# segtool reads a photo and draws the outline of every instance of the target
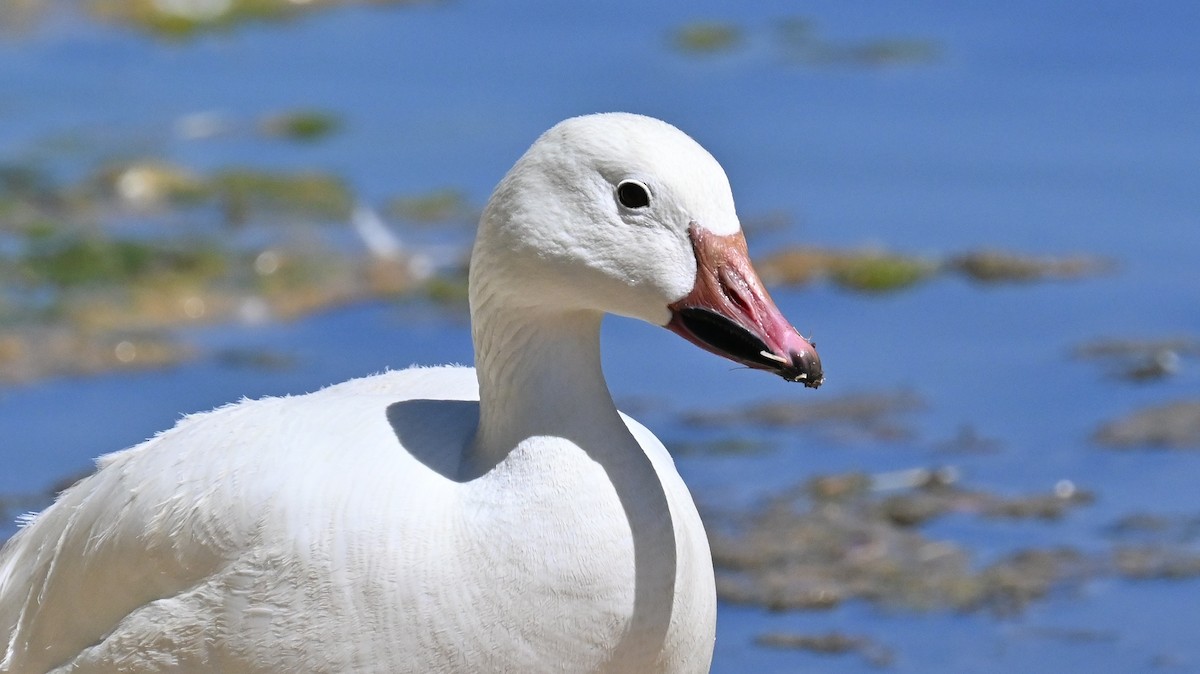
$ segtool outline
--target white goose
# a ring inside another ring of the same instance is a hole
[[[346,382],[306,396],[246,401],[192,416],[149,441],[99,459],[99,471],[70,488],[10,540],[0,554],[0,672],[705,672],[711,663],[716,603],[709,548],[691,497],[661,443],[647,429],[617,411],[601,373],[598,334],[604,312],[634,317],[670,328],[708,350],[815,388],[823,380],[817,353],[781,316],[751,269],[727,180],[719,164],[688,136],[664,122],[626,113],[568,119],[541,136],[498,185],[482,217],[471,265],[470,298],[477,367],[412,368]]]

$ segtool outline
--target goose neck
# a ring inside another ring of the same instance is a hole
[[[475,308],[473,315],[473,334],[480,391],[480,422],[473,449],[478,460],[494,465],[522,441],[535,436],[553,436],[569,439],[583,446],[590,439],[601,440],[615,430],[626,431],[605,382],[601,368],[599,339],[602,314],[594,311],[533,308],[504,308],[489,305]]]

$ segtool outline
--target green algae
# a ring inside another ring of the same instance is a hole
[[[44,283],[63,288],[102,284],[128,284],[165,282],[170,278],[200,282],[220,276],[227,270],[228,255],[211,242],[189,241],[168,242],[102,238],[98,236],[45,234],[33,237],[23,261],[23,266],[31,283]]]
[[[469,297],[469,290],[466,273],[454,275],[439,275],[428,280],[424,286],[424,291],[429,300],[441,305],[463,307],[467,305]]]
[[[943,47],[932,39],[885,36],[856,40],[840,40],[827,37],[821,33],[815,21],[802,17],[783,17],[774,22],[772,44],[784,63],[815,67],[829,67],[833,66],[871,68],[925,65],[941,60]],[[671,32],[670,44],[680,53],[701,56],[734,51],[763,31],[754,29],[746,29],[732,21],[696,20],[680,25]]]
[[[281,113],[269,116],[262,120],[260,127],[264,133],[270,136],[301,142],[312,142],[323,139],[337,132],[342,126],[341,119],[336,115],[326,111],[301,109]]]
[[[941,258],[915,255],[877,249],[839,250],[802,246],[783,248],[761,258],[756,263],[763,280],[769,284],[802,285],[824,279],[846,290],[874,294],[882,294],[906,289],[938,276],[959,275],[979,284],[1023,283],[1076,280],[1110,273],[1115,266],[1110,260],[1080,254],[1061,257],[1041,256],[986,249]]]
[[[878,37],[855,41],[830,39],[822,35],[814,21],[803,17],[787,17],[778,20],[775,25],[778,42],[787,62],[810,66],[842,66],[875,67],[928,64],[940,60],[942,49],[939,44],[930,39],[899,37]]]
[[[35,378],[165,366],[193,356],[192,350],[164,333],[180,326],[220,322],[288,319],[337,305],[412,292],[419,284],[407,255],[379,257],[345,239],[345,230],[322,225],[347,222],[355,197],[339,177],[321,171],[281,171],[243,167],[220,168],[203,174],[159,157],[103,162],[72,184],[55,180],[34,162],[0,165],[0,360],[2,381],[27,381]]]
[[[757,264],[765,282],[795,285],[805,284],[818,279],[825,279],[847,290],[870,293],[884,293],[906,289],[931,277],[939,271],[939,263],[921,257],[871,250],[840,251],[807,247],[793,247],[776,252],[761,259]]]
[[[895,255],[867,254],[846,259],[830,269],[830,280],[837,285],[850,290],[871,293],[886,293],[908,288],[932,276],[937,270],[936,265],[922,259]]]
[[[453,188],[439,188],[423,194],[399,196],[388,199],[383,211],[391,217],[420,224],[435,224],[456,221],[473,220],[474,214],[463,191]]]
[[[202,174],[162,159],[141,159],[102,166],[85,184],[63,191],[93,199],[110,199],[139,211],[168,210],[209,205],[217,205],[230,223],[241,224],[254,219],[302,217],[320,220],[344,220],[349,217],[353,204],[353,195],[343,179],[331,173],[317,170],[289,171],[242,166],[226,167]]]
[[[729,51],[739,46],[743,38],[741,29],[733,23],[715,21],[694,21],[676,28],[671,37],[671,43],[681,52],[692,54],[710,54]]]
[[[349,217],[353,204],[353,198],[349,189],[341,178],[328,173],[314,171],[304,172],[279,172],[245,168],[230,168],[215,172],[209,179],[211,193],[220,204],[228,221],[232,223],[243,223],[256,214],[268,214],[302,216],[320,219],[344,220]]]

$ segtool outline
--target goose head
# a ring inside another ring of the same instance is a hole
[[[530,147],[499,184],[485,208],[472,256],[470,286],[473,313],[485,305],[503,307],[500,311],[602,312],[637,318],[669,329],[709,351],[749,367],[769,371],[814,388],[824,382],[820,360],[814,348],[781,314],[751,266],[727,177],[718,162],[690,137],[665,122],[634,114],[610,113],[571,118],[551,128]]]

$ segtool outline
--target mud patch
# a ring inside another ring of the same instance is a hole
[[[824,655],[837,655],[858,654],[869,664],[876,667],[887,667],[894,663],[894,655],[891,650],[873,639],[859,635],[850,635],[839,632],[832,632],[821,634],[810,634],[779,632],[768,632],[754,638],[757,645],[771,648],[797,650]]]
[[[729,602],[756,604],[772,610],[832,608],[849,599],[860,599],[903,608],[967,610],[985,608],[1001,613],[1016,613],[1034,600],[1071,581],[1087,577],[1096,561],[1071,548],[1021,550],[977,570],[968,550],[952,542],[931,540],[917,530],[918,525],[952,512],[996,518],[1055,519],[1092,499],[1085,491],[1060,485],[1046,493],[1009,497],[955,486],[953,470],[917,470],[877,476],[851,474],[821,477],[768,501],[761,509],[735,519],[740,524],[731,528],[711,527],[710,534],[719,597]],[[909,485],[893,491],[895,484]]]
[[[112,371],[156,369],[186,361],[196,355],[194,350],[163,334],[128,334],[80,331],[64,327],[31,327],[0,330],[0,382],[9,383],[29,381],[49,376],[88,375]]]
[[[1111,272],[1116,266],[1111,261],[1080,255],[1057,258],[1026,255],[998,250],[981,250],[952,257],[946,263],[946,268],[977,282],[991,284],[1004,282],[1021,283],[1038,281],[1071,280],[1095,276]]]
[[[909,391],[890,392],[853,394],[817,401],[795,402],[762,402],[738,408],[687,412],[681,417],[684,424],[701,427],[726,427],[740,425],[750,425],[771,428],[815,427],[835,441],[850,443],[866,440],[879,441],[897,441],[911,439],[916,433],[900,419],[905,416],[925,409],[925,403],[916,393]]]
[[[1114,449],[1156,448],[1161,449],[1200,449],[1200,400],[1188,400],[1168,403],[1139,410],[1103,425],[1093,434],[1093,440],[1102,446]]]
[[[1118,546],[1113,552],[1113,561],[1118,574],[1126,578],[1138,580],[1174,580],[1200,577],[1200,551],[1173,546],[1157,545],[1140,545],[1138,546]]]

